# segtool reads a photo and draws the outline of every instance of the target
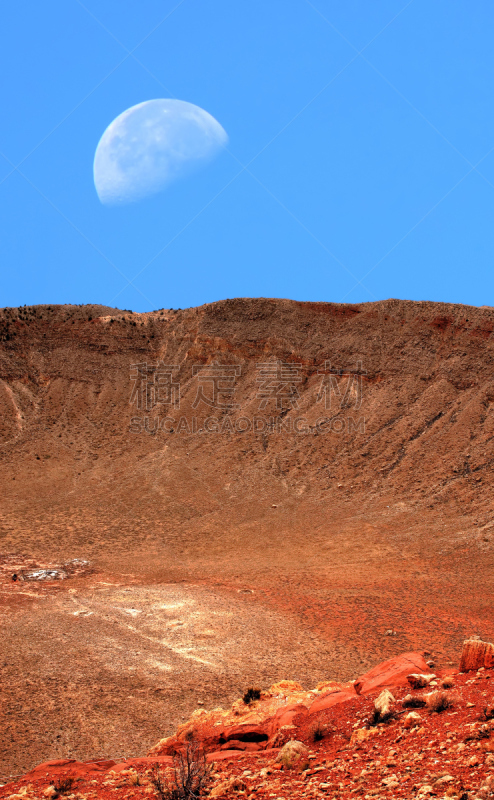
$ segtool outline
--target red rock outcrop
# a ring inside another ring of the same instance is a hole
[[[407,685],[407,676],[413,672],[425,672],[428,668],[426,663],[422,654],[414,652],[410,652],[390,659],[378,665],[357,679],[353,685],[357,694],[367,694],[380,688],[390,688],[396,686]]]
[[[481,668],[492,668],[494,665],[494,644],[482,641],[479,639],[472,639],[464,641],[459,668],[460,672],[464,672]]]
[[[261,699],[248,705],[238,699],[229,710],[217,709],[209,712],[204,710],[195,711],[189,721],[178,729],[176,734],[160,741],[149,752],[149,757],[171,756],[192,737],[200,739],[207,752],[235,751],[254,752],[269,748],[276,740],[276,734],[283,728],[303,724],[308,718],[333,707],[356,699],[359,694],[366,694],[391,687],[408,686],[407,677],[412,669],[421,670],[428,668],[421,654],[412,652],[389,659],[362,676],[354,683],[339,684],[335,682],[320,683],[321,688],[306,692],[295,682],[285,681],[275,684],[261,694]]]

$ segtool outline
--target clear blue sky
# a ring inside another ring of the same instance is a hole
[[[2,119],[0,135],[1,272],[0,305],[97,302],[142,311],[164,307],[185,307],[237,296],[285,297],[294,299],[357,302],[391,297],[493,305],[494,205],[493,3],[489,0],[411,0],[313,0],[82,0],[19,0],[2,6],[0,36]],[[229,149],[201,171],[173,185],[158,196],[130,206],[111,208],[101,205],[94,188],[92,170],[95,148],[106,126],[125,109],[148,99],[173,97],[200,105],[217,119],[229,134]]]

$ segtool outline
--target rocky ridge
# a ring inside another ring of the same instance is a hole
[[[435,673],[420,653],[409,653],[386,661],[349,684],[339,685],[331,680],[308,693],[293,681],[279,682],[252,702],[236,701],[230,710],[199,711],[173,736],[161,741],[145,757],[120,761],[78,762],[68,759],[44,763],[20,779],[0,787],[0,797],[9,800],[42,800],[63,795],[69,800],[145,798],[156,795],[156,768],[164,776],[173,774],[174,754],[184,750],[191,741],[202,742],[211,770],[206,796],[230,800],[234,798],[339,798],[362,797],[366,800],[385,798],[451,798],[455,800],[485,800],[494,797],[494,645],[474,639],[464,643],[462,662],[468,661],[470,667],[465,673],[452,669]]]

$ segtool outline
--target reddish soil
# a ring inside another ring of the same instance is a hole
[[[200,700],[208,706],[229,704],[249,685],[267,686],[286,677],[310,686],[325,679],[347,680],[396,653],[426,648],[441,667],[456,664],[461,641],[472,633],[494,639],[493,590],[494,310],[442,304],[389,301],[355,306],[271,300],[234,300],[183,311],[136,314],[94,306],[5,309],[0,312],[0,482],[0,616],[2,627],[0,718],[0,774],[7,778],[52,758],[112,758],[141,754],[188,717]],[[146,412],[131,404],[131,364],[178,365],[172,379],[180,384],[180,410],[160,403]],[[236,369],[235,409],[215,409],[197,400],[198,380],[192,367],[217,363]],[[260,408],[258,364],[278,359],[296,366],[297,409],[283,391]],[[36,567],[61,567],[76,558],[91,561],[89,568],[57,581],[11,580],[15,568],[22,578]],[[332,390],[330,409],[317,399],[323,379]],[[264,430],[242,430],[245,418],[264,420]],[[325,376],[317,373],[329,361],[334,372]],[[167,416],[176,420],[155,428]]]
[[[462,674],[449,669],[450,682],[446,691],[450,706],[436,713],[421,707],[411,708],[405,698],[424,699],[432,689],[411,690],[408,685],[393,686],[392,706],[395,713],[388,721],[372,726],[375,699],[382,687],[311,714],[301,712],[292,718],[286,741],[293,739],[308,747],[308,767],[288,768],[278,757],[281,748],[270,748],[254,752],[228,750],[208,754],[211,773],[209,788],[213,796],[226,800],[233,798],[275,798],[334,797],[343,800],[355,796],[368,798],[431,797],[486,800],[494,796],[494,672],[483,669],[477,672]],[[158,797],[152,782],[153,767],[158,767],[162,777],[173,777],[173,758],[155,755],[122,761],[81,762],[66,760],[43,764],[21,779],[0,787],[0,797],[15,800],[43,799],[66,778],[72,778],[72,785],[61,795],[78,800]],[[321,738],[314,740],[316,730]],[[436,683],[442,683],[438,674]]]

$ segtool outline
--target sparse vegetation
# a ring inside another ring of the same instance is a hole
[[[442,688],[445,689],[449,689],[453,687],[454,685],[454,679],[452,675],[449,675],[444,677],[441,683]]]
[[[435,691],[427,696],[426,705],[429,713],[440,713],[453,706],[453,701],[451,695],[446,691]]]
[[[253,687],[249,687],[244,694],[243,698],[243,702],[248,705],[252,702],[260,699],[261,695],[261,689]]]
[[[157,764],[151,769],[150,782],[161,800],[169,800],[173,797],[168,781]]]
[[[206,759],[206,755],[200,743],[193,741],[187,743],[186,748],[177,752],[174,757],[173,775],[170,780],[157,764],[152,768],[150,781],[161,800],[196,800],[207,795],[207,789],[210,779],[211,771]]]
[[[409,696],[405,697],[403,701],[403,708],[421,708],[425,707],[426,703],[425,699],[423,697],[409,695]]]
[[[318,742],[324,739],[330,732],[330,726],[321,722],[322,721],[318,721],[313,724],[309,730],[309,737],[310,741],[314,742]]]
[[[67,794],[71,792],[74,787],[76,781],[73,776],[68,775],[59,777],[53,784],[55,789],[58,794]]]

